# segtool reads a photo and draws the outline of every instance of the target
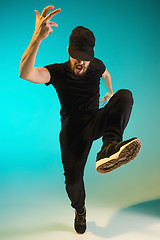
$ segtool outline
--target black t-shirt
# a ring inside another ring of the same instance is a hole
[[[84,76],[78,76],[73,73],[70,66],[70,60],[64,63],[58,64],[51,64],[44,67],[49,70],[51,77],[49,82],[44,84],[47,86],[51,84],[55,87],[57,93],[61,104],[61,109],[60,113],[62,118],[65,116],[70,114],[86,112],[86,111],[91,112],[97,110],[99,107],[99,89],[100,79],[105,70],[105,66],[101,60],[94,58],[91,62]]]

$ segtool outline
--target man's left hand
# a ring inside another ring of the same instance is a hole
[[[102,103],[101,106],[104,106],[110,99],[113,95],[113,93],[107,92],[105,96],[100,98],[103,99],[98,103]]]

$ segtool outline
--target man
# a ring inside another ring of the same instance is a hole
[[[65,181],[67,194],[71,201],[71,205],[75,210],[75,217],[74,226],[76,231],[81,234],[85,232],[86,228],[85,189],[83,179],[84,169],[91,146],[94,140],[102,137],[103,143],[101,151],[97,154],[96,165],[97,171],[101,173],[107,173],[127,163],[135,158],[139,151],[141,146],[141,141],[137,138],[133,138],[123,142],[122,137],[125,128],[129,120],[133,103],[132,93],[128,90],[122,89],[117,92],[113,95],[111,77],[102,61],[94,57],[95,38],[93,32],[86,28],[81,26],[76,27],[72,32],[69,39],[69,45],[68,49],[69,55],[69,61],[59,64],[53,64],[42,67],[34,67],[36,55],[41,42],[44,39],[53,32],[52,26],[59,26],[55,23],[50,21],[52,17],[61,12],[61,8],[53,11],[47,15],[48,11],[54,8],[54,6],[49,6],[43,9],[41,16],[36,9],[36,21],[35,30],[31,41],[28,47],[22,57],[20,67],[20,77],[29,81],[36,83],[45,83],[47,86],[51,84],[55,87],[61,104],[61,124],[60,140],[62,161],[64,169]],[[101,101],[105,106],[99,110],[99,84],[102,76],[109,90]],[[109,103],[105,104],[110,97]]]

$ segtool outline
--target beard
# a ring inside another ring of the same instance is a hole
[[[71,69],[74,74],[79,77],[83,77],[86,73],[88,68],[88,65],[87,68],[84,64],[80,64],[76,63],[78,64],[73,64],[70,62]]]

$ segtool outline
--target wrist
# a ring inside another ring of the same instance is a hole
[[[34,32],[32,38],[32,39],[35,43],[40,44],[43,39],[42,40],[37,32]]]

